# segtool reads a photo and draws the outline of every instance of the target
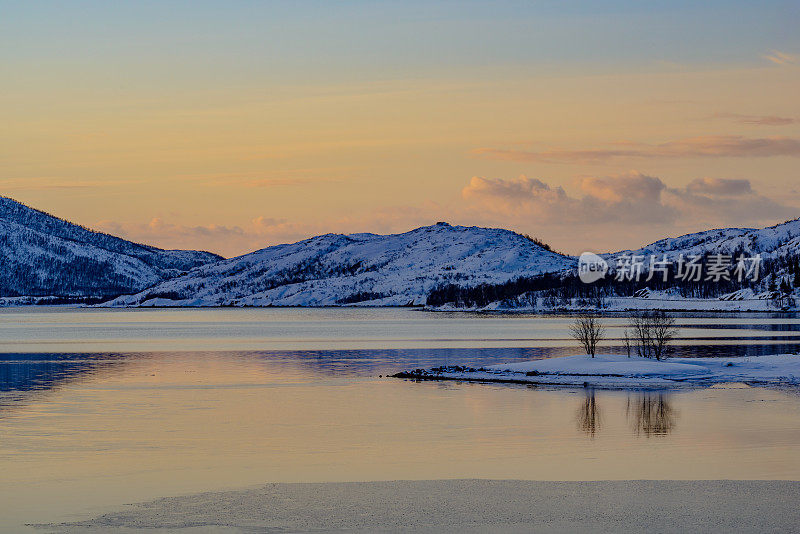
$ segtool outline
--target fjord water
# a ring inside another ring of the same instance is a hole
[[[166,496],[276,482],[467,478],[553,480],[655,479],[800,479],[800,396],[796,390],[773,390],[731,383],[711,388],[667,391],[597,391],[488,384],[416,382],[385,378],[399,369],[461,363],[474,365],[564,355],[576,352],[568,334],[569,316],[444,314],[405,309],[198,309],[120,310],[51,308],[0,309],[0,530],[19,531],[23,524],[80,519],[126,503]],[[676,353],[685,356],[754,355],[800,351],[800,320],[791,315],[681,316]],[[606,319],[611,337],[620,338],[624,317]],[[605,350],[620,351],[618,340]]]

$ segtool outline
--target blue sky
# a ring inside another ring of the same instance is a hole
[[[206,67],[244,80],[260,76],[279,75],[298,80],[339,79],[429,75],[473,67],[509,65],[527,69],[553,69],[586,68],[592,65],[636,68],[656,62],[691,64],[757,62],[761,50],[797,48],[800,44],[800,8],[796,2],[420,2],[196,2],[2,2],[0,60],[11,66],[71,68],[91,74],[98,66],[113,63],[146,75],[161,76],[166,68],[195,81],[211,75]]]

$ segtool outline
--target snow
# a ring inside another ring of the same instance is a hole
[[[523,362],[485,366],[477,369],[458,366],[413,371],[396,375],[405,378],[468,380],[472,381],[509,382],[614,388],[673,387],[684,385],[696,386],[727,382],[742,382],[765,385],[800,385],[800,355],[794,354],[723,358],[672,358],[660,361],[634,356],[599,354],[592,358],[588,355],[579,355]]]

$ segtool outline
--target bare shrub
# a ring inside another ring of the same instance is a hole
[[[605,330],[600,322],[598,317],[590,314],[582,314],[577,316],[570,328],[571,336],[580,343],[584,350],[594,358],[597,345],[604,335]]]

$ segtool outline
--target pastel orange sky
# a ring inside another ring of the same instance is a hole
[[[561,251],[614,250],[638,246],[661,237],[721,226],[764,226],[800,216],[800,17],[795,3],[655,3],[649,6],[614,1],[601,8],[588,3],[470,2],[350,2],[175,2],[40,4],[0,3],[0,116],[0,193],[86,226],[164,247],[208,249],[228,256],[325,232],[398,232],[441,220],[468,225],[499,226],[539,236]]]

